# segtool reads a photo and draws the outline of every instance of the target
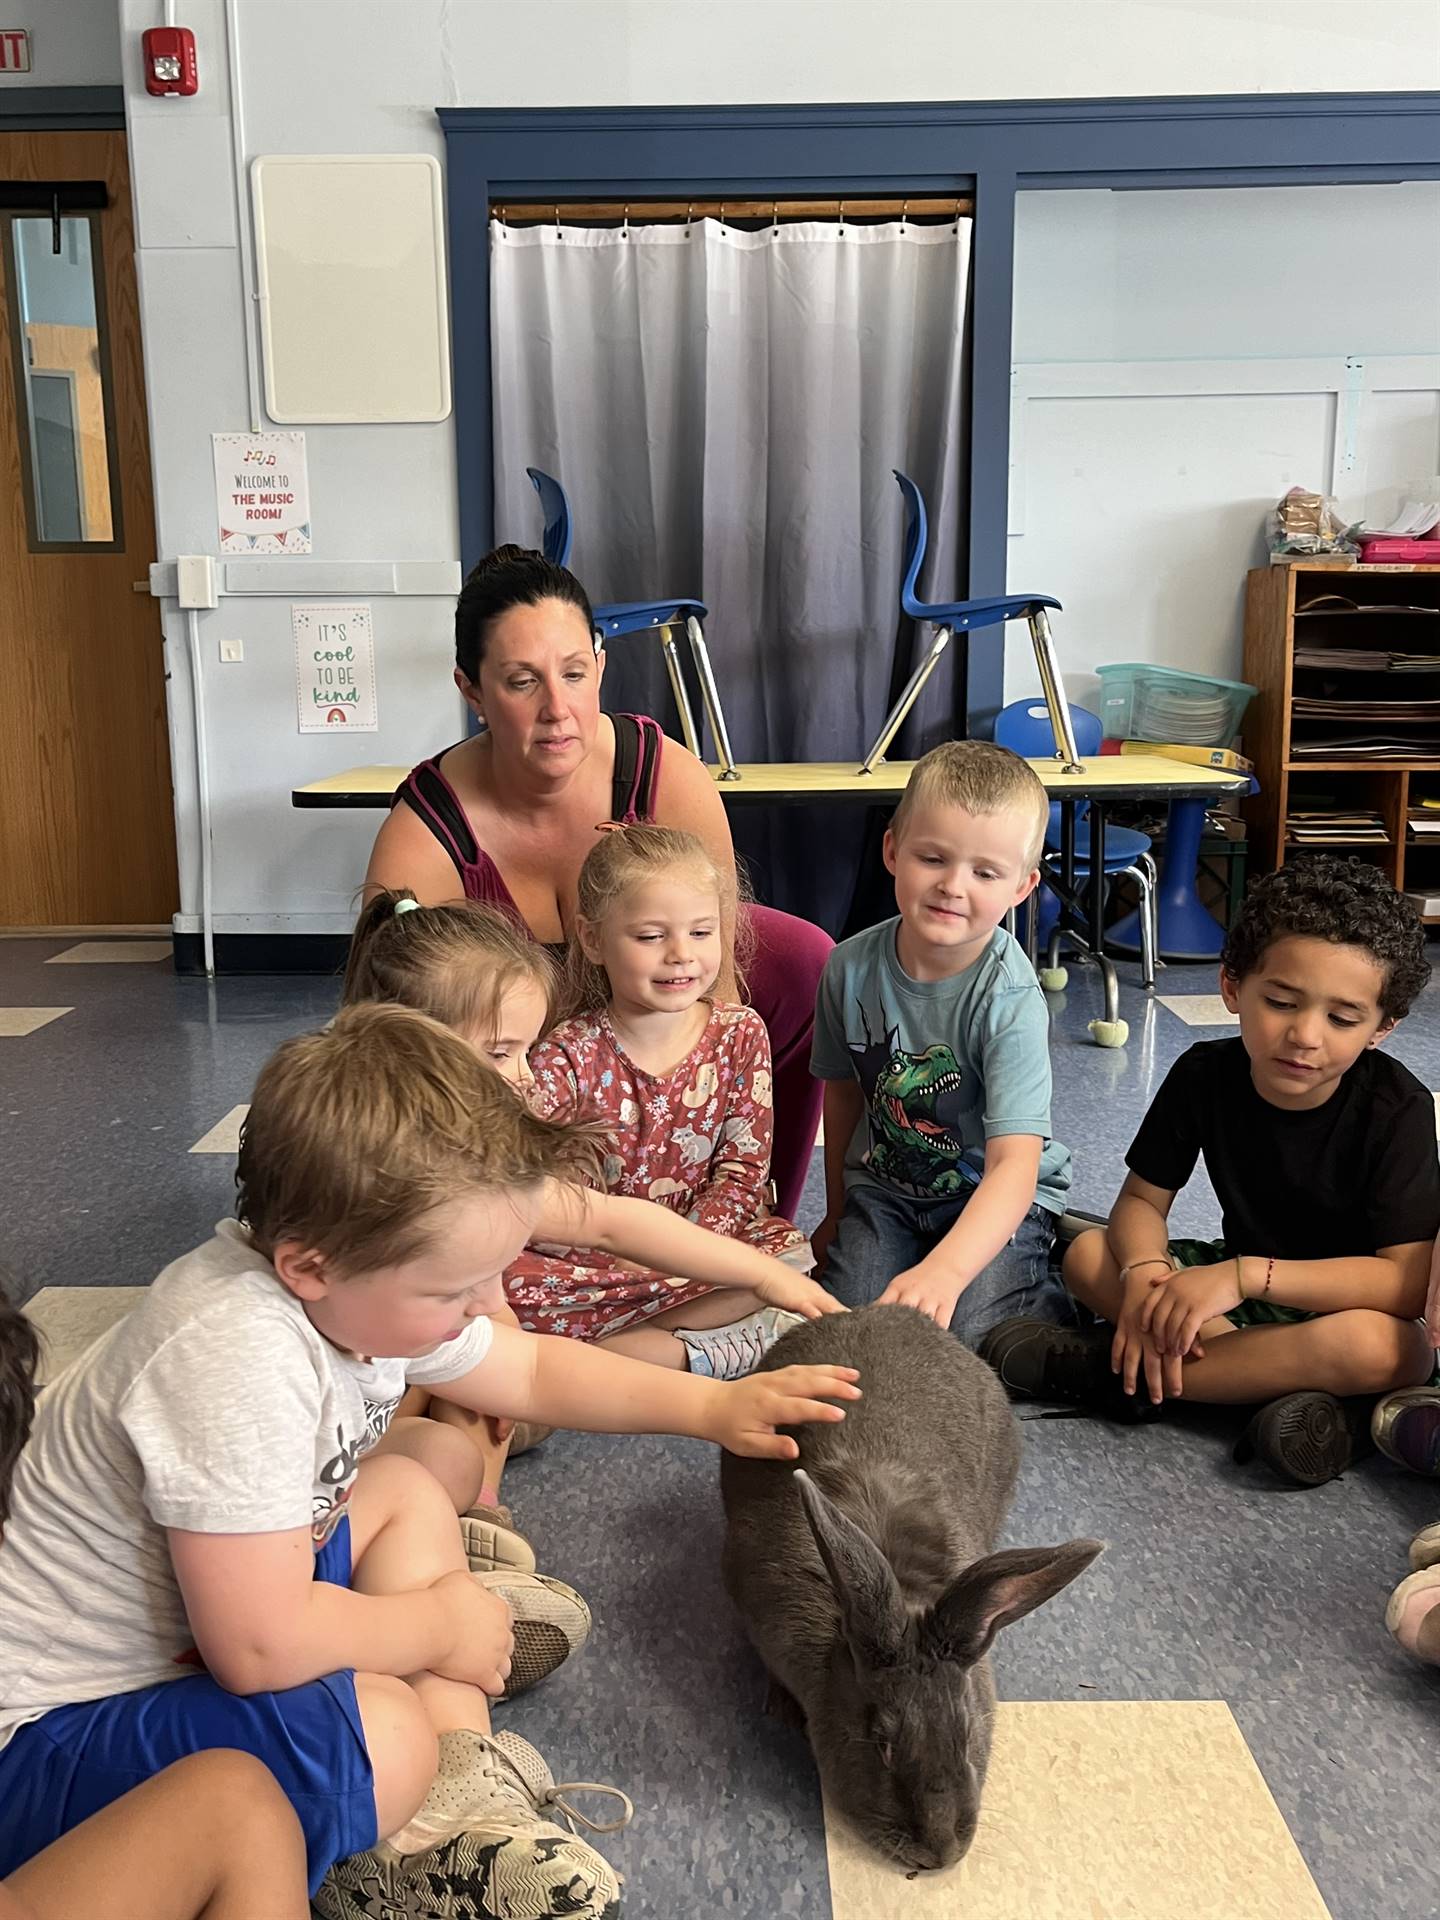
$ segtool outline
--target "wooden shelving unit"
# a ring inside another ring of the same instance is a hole
[[[1296,700],[1359,700],[1390,708],[1403,731],[1433,711],[1414,703],[1440,700],[1440,669],[1420,671],[1330,669],[1295,663],[1296,640],[1328,648],[1440,655],[1440,565],[1390,566],[1328,565],[1300,561],[1251,570],[1246,588],[1243,677],[1259,690],[1245,717],[1244,744],[1262,791],[1244,803],[1253,869],[1263,873],[1311,850],[1331,849],[1377,860],[1398,889],[1440,895],[1440,836],[1427,840],[1410,837],[1409,812],[1425,799],[1440,799],[1440,719],[1420,721],[1417,743],[1384,756],[1351,752],[1338,743],[1321,758],[1298,751],[1305,740],[1385,729],[1385,721],[1350,721],[1295,710]],[[1285,823],[1294,812],[1363,809],[1380,814],[1385,841],[1293,841]],[[1354,612],[1315,607],[1314,602],[1337,594],[1361,604]],[[1439,913],[1426,916],[1428,924],[1440,924]]]

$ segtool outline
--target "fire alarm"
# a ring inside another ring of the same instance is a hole
[[[142,37],[145,84],[148,94],[160,96],[190,96],[198,92],[198,72],[194,32],[186,28],[166,27],[146,29]]]

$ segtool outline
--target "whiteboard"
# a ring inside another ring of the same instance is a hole
[[[267,412],[276,423],[440,421],[449,415],[451,403],[441,172],[434,155],[361,155],[275,155],[256,157],[251,168],[259,305]]]

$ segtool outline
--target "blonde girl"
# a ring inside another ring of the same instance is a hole
[[[835,1304],[817,1285],[774,1263],[809,1271],[809,1244],[796,1227],[766,1211],[773,1121],[771,1060],[765,1025],[751,1009],[714,997],[715,982],[732,967],[723,939],[723,880],[702,840],[680,830],[636,824],[606,833],[586,858],[578,882],[578,917],[567,960],[567,1018],[531,1055],[534,1106],[548,1117],[593,1123],[610,1135],[603,1180],[611,1195],[650,1202],[729,1241],[731,1269],[719,1288],[691,1264],[620,1258],[604,1251],[531,1245],[505,1275],[506,1297],[523,1328],[607,1343],[634,1357],[729,1379],[751,1370],[798,1312],[812,1314]],[[750,1277],[756,1255],[768,1256],[773,1277],[758,1286]]]
[[[464,1038],[475,1053],[528,1099],[534,1092],[527,1052],[552,1023],[560,986],[555,964],[513,916],[471,900],[424,908],[407,889],[381,890],[365,906],[355,927],[343,989],[343,1002],[378,1001],[407,1005],[438,1020]],[[596,1259],[637,1262],[634,1271],[683,1273],[713,1285],[735,1283],[807,1317],[839,1308],[831,1297],[758,1249],[728,1244],[659,1206],[546,1182],[539,1219],[544,1242],[595,1250]],[[416,1392],[406,1396],[381,1445],[420,1461],[440,1480],[461,1515],[471,1557],[532,1570],[532,1557],[498,1498],[506,1457],[544,1437],[543,1429],[496,1420]],[[513,1312],[501,1307],[496,1320],[515,1324]]]

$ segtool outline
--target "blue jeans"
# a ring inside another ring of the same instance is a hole
[[[857,1184],[848,1191],[844,1211],[822,1275],[825,1286],[848,1307],[857,1308],[874,1301],[897,1275],[921,1261],[958,1220],[968,1196],[922,1199],[870,1184]],[[961,1294],[950,1323],[951,1331],[971,1348],[992,1328],[1008,1317],[1026,1315],[1065,1325],[1076,1324],[1076,1308],[1051,1264],[1057,1216],[1035,1203],[1031,1207],[1008,1243]]]

